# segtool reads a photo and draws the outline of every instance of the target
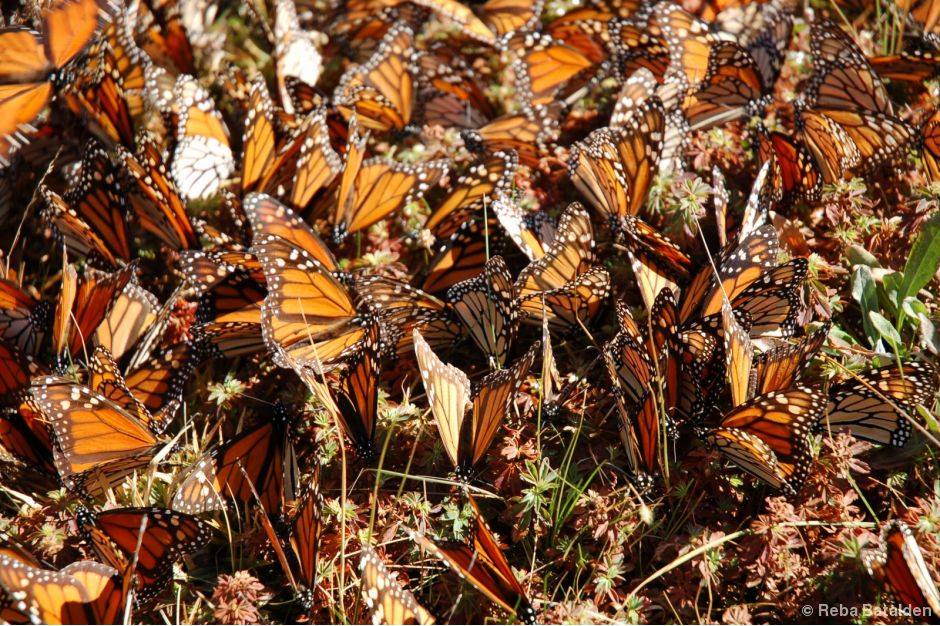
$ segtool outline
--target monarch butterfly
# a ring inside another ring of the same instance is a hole
[[[545,3],[541,0],[489,0],[480,7],[483,20],[494,34],[499,38],[504,39],[517,31],[525,31],[534,29],[541,17]]]
[[[924,144],[923,159],[930,181],[936,181],[940,180],[940,113],[934,112],[922,128],[922,133]]]
[[[131,568],[137,580],[136,600],[142,604],[146,604],[157,596],[171,579],[174,561],[204,547],[212,536],[212,528],[197,518],[175,511],[159,508],[137,507],[119,508],[96,512],[80,507],[77,513],[76,522],[80,530],[101,558],[125,576]]]
[[[293,95],[300,91],[310,89],[317,84],[323,68],[323,59],[317,44],[317,38],[301,28],[297,14],[296,4],[288,0],[278,0],[274,6],[275,23],[274,28],[276,72],[280,88],[281,98],[287,113],[294,113]]]
[[[110,311],[95,330],[93,343],[108,350],[115,360],[120,360],[126,355],[130,357],[131,353],[146,336],[162,326],[162,320],[168,317],[168,310],[164,309],[153,294],[132,280],[127,282],[122,291],[115,296]]]
[[[599,8],[589,7],[584,7],[569,11],[551,21],[546,27],[546,32],[552,37],[565,43],[578,51],[592,63],[597,64],[604,62],[610,53],[605,41],[610,38],[609,25],[614,17],[613,13]]]
[[[340,421],[346,433],[354,443],[358,454],[368,459],[374,454],[373,445],[377,414],[379,363],[379,329],[377,325],[373,325],[361,350],[349,357],[345,370],[338,382],[335,399],[339,411]]]
[[[293,552],[300,567],[301,578],[306,587],[311,590],[315,589],[317,570],[317,560],[321,536],[323,529],[322,509],[323,505],[322,498],[318,485],[318,477],[316,473],[311,481],[299,498],[299,504],[290,522],[291,531],[290,536],[290,542]]]
[[[194,367],[201,357],[200,350],[184,341],[139,366],[129,370],[125,378],[107,347],[97,346],[88,364],[88,386],[97,392],[125,409],[157,433],[162,433],[172,420],[182,402],[183,386],[192,374]]]
[[[309,225],[289,208],[269,195],[260,193],[246,195],[243,204],[243,208],[249,220],[253,237],[258,238],[270,235],[284,240],[290,244],[304,249],[327,271],[342,282],[348,282],[331,251],[319,236],[313,231]],[[228,254],[208,254],[207,259],[224,272],[230,274],[241,272],[257,277],[260,261],[255,254],[247,259],[242,252],[233,251]]]
[[[123,477],[147,465],[162,444],[146,424],[123,408],[92,390],[65,378],[48,376],[33,382],[32,396],[51,428],[55,440],[54,453],[55,464],[64,484],[70,489],[85,493],[99,493],[116,484]]]
[[[817,391],[802,386],[788,390],[759,396],[725,414],[718,428],[709,431],[708,439],[718,450],[741,468],[777,489],[790,493],[798,492],[807,474],[812,459],[808,437],[826,409],[826,397]]]
[[[417,602],[413,595],[399,584],[388,570],[385,564],[371,546],[364,544],[361,549],[361,556],[359,565],[362,581],[362,598],[371,613],[372,624],[435,624],[433,616]]]
[[[5,279],[0,279],[0,338],[19,350],[27,354],[34,354],[37,345],[41,343],[46,332],[50,319],[51,306],[47,303],[38,301],[12,281]]]
[[[456,316],[468,331],[472,339],[490,361],[501,366],[505,361],[518,328],[518,308],[514,300],[515,292],[510,273],[502,257],[494,256],[487,261],[479,275],[456,284],[448,289],[447,298]]]
[[[480,274],[490,254],[496,252],[500,245],[499,237],[494,237],[495,229],[490,229],[488,220],[467,219],[440,247],[423,273],[421,285],[422,290],[431,294],[438,294],[445,291],[457,283],[474,277]]]
[[[233,357],[257,352],[264,349],[261,325],[263,303],[267,294],[262,276],[260,285],[257,277],[250,272],[237,270],[230,275],[215,283],[210,290],[202,294],[197,312],[197,324],[193,328],[193,334],[217,357]]]
[[[436,349],[446,349],[455,344],[461,336],[463,327],[455,318],[451,305],[438,298],[406,283],[382,276],[372,276],[356,279],[356,288],[376,311],[380,311],[383,322],[396,330],[397,338],[395,353],[400,357],[412,353],[412,329],[419,327],[430,345]]]
[[[904,446],[912,434],[912,426],[903,413],[914,415],[917,405],[929,406],[938,390],[937,368],[928,362],[904,362],[901,368],[894,364],[864,371],[830,387],[828,411],[820,426],[838,431],[847,431],[857,438],[885,445],[900,447]]]
[[[904,2],[905,8],[909,9],[909,18],[919,26],[926,37],[931,35],[936,36],[940,30],[940,8],[934,0],[913,0],[910,2]]]
[[[79,355],[87,352],[97,328],[108,315],[116,298],[123,290],[134,274],[135,266],[132,264],[112,274],[100,272],[88,268],[80,279],[72,265],[63,266],[62,284],[53,321],[53,349],[56,355]]]
[[[520,272],[514,287],[520,309],[527,320],[540,324],[543,317],[548,317],[550,327],[564,329],[588,323],[597,315],[610,290],[609,274],[601,267],[592,267],[594,240],[589,215],[579,204],[575,203],[567,208],[560,218],[555,237],[542,256],[533,261]]]
[[[551,328],[560,331],[568,331],[585,326],[597,318],[610,292],[610,276],[602,266],[594,266],[571,281],[559,287],[535,293],[519,300],[520,309],[526,315],[523,319],[530,324],[535,324],[540,316],[546,318]]]
[[[696,316],[705,317],[720,313],[723,298],[727,297],[733,304],[738,296],[750,285],[756,281],[766,272],[776,266],[779,247],[779,241],[775,228],[770,225],[764,225],[737,241],[732,242],[721,251],[715,260],[717,275],[709,264],[703,267],[684,291],[679,312],[679,319],[684,322]]]
[[[52,226],[59,239],[66,247],[69,252],[93,261],[100,261],[110,267],[116,267],[131,259],[130,243],[124,216],[126,212],[122,188],[116,179],[107,154],[97,144],[89,143],[84,147],[80,175],[76,185],[70,186],[63,198],[43,185],[40,189],[46,202],[43,216]]]
[[[427,10],[422,7],[413,7],[409,4],[388,6],[386,0],[352,0],[346,3],[344,14],[334,23],[336,36],[347,45],[354,48],[359,55],[366,55],[377,48],[385,35],[400,20],[411,24],[427,18]]]
[[[437,206],[425,222],[424,227],[430,230],[439,238],[450,237],[464,221],[486,205],[487,198],[497,196],[502,192],[508,191],[513,184],[518,163],[518,157],[515,152],[498,151],[472,163],[464,174],[457,180],[448,196]]]
[[[790,9],[782,2],[756,2],[727,6],[715,18],[711,28],[723,37],[729,35],[750,53],[760,72],[765,87],[769,88],[773,86],[781,69],[791,37],[793,21]]]
[[[869,63],[874,71],[882,78],[886,78],[892,81],[900,81],[921,84],[925,81],[935,78],[940,72],[940,58],[933,52],[914,48],[908,51],[903,51],[897,54],[872,57],[868,58]]]
[[[393,130],[402,131],[412,121],[415,93],[414,69],[411,61],[414,33],[407,24],[399,22],[388,31],[375,53],[362,65],[353,67],[344,74],[334,92],[334,101],[341,114],[348,120],[355,114],[363,127],[381,132]]]
[[[14,395],[19,391],[29,386],[30,377],[36,373],[41,367],[30,355],[23,353],[15,347],[0,340],[0,398]]]
[[[775,170],[779,173],[772,177],[773,184],[780,188],[777,193],[779,202],[788,205],[797,199],[801,198],[808,202],[816,202],[821,195],[822,185],[821,174],[808,150],[790,137],[778,132],[767,132],[763,125],[758,125],[759,151],[761,160],[775,162]]]
[[[271,232],[255,229],[252,250],[264,268],[268,291],[262,310],[262,334],[278,365],[289,368],[302,367],[319,371],[335,367],[341,358],[361,349],[371,324],[371,312],[360,312],[352,294],[329,270],[320,260],[328,250],[310,228],[284,206],[277,209],[283,212],[285,226],[269,221]],[[265,206],[272,206],[274,200],[262,194],[248,194],[243,207],[255,226],[258,214]]]
[[[640,69],[646,69],[657,77],[663,78],[669,66],[670,50],[657,23],[651,20],[648,9],[627,19],[612,19],[608,28],[610,41],[608,45],[612,47],[616,73],[620,76],[628,76]]]
[[[660,88],[656,78],[648,68],[641,67],[625,80],[617,96],[608,126],[618,128],[630,124],[635,115],[643,112],[639,105],[665,91]],[[664,127],[660,152],[658,171],[660,175],[670,176],[682,163],[684,150],[690,138],[691,129],[683,112],[677,108],[665,112]]]
[[[52,461],[53,455],[53,442],[39,410],[31,396],[27,396],[18,408],[7,408],[0,416],[0,458],[5,464],[20,465],[35,469],[45,476],[57,476],[56,469]]]
[[[594,260],[594,239],[590,216],[580,203],[575,202],[570,204],[563,212],[558,221],[557,227],[543,230],[553,230],[550,241],[537,241],[535,234],[521,237],[527,240],[521,248],[530,250],[528,254],[534,263],[542,261],[539,266],[530,265],[531,270],[525,269],[521,272],[516,284],[526,286],[530,292],[549,289],[561,286],[589,268]],[[502,198],[497,204],[501,206],[512,204],[508,199]],[[505,209],[495,209],[500,213]]]
[[[732,407],[740,406],[753,396],[751,372],[754,356],[754,350],[750,336],[741,326],[735,317],[729,301],[724,299],[721,310],[722,332],[724,345],[726,378],[730,386]]]
[[[187,279],[187,288],[192,289],[195,294],[201,296],[209,292],[216,286],[236,275],[248,276],[260,285],[264,283],[264,275],[260,264],[255,256],[240,244],[230,243],[205,251],[181,251],[180,256],[180,269]]]
[[[125,410],[154,431],[161,432],[164,425],[158,424],[143,403],[135,397],[128,388],[123,376],[109,351],[105,348],[98,346],[89,360],[88,367],[88,387]]]
[[[462,100],[456,95],[438,90],[432,87],[426,87],[421,92],[418,97],[422,103],[422,122],[429,126],[439,126],[446,129],[452,127],[465,130],[477,128],[486,124],[490,117],[482,113],[467,102]]]
[[[529,31],[535,28],[541,15],[545,3],[541,0],[489,0],[478,7],[479,17],[469,8],[454,0],[417,0],[412,3],[429,9],[446,20],[459,26],[463,35],[493,47],[517,31]],[[395,6],[401,4],[404,0],[385,0],[385,4]]]
[[[103,46],[94,56],[95,60],[87,62],[77,76],[74,82],[62,88],[59,93],[66,106],[82,120],[83,124],[105,143],[111,145],[134,146],[134,125],[123,83],[123,78],[117,66],[115,55],[109,47]]]
[[[110,17],[110,6],[102,0],[59,0],[42,11],[43,34],[22,27],[5,29],[0,35],[0,47],[6,51],[0,62],[0,105],[0,166],[8,166],[11,153],[27,142],[27,137],[33,130],[32,124],[50,101],[54,91],[71,80],[67,67],[91,42],[100,25]]]
[[[521,163],[530,166],[535,166],[551,144],[557,141],[560,131],[560,106],[556,103],[545,105],[534,104],[527,76],[523,73],[517,73],[516,88],[519,110],[490,120],[484,125],[474,129],[463,129],[460,134],[468,151],[475,153],[515,150]]]
[[[557,234],[556,225],[545,211],[527,211],[507,193],[497,194],[497,198],[492,204],[492,210],[501,226],[521,251],[532,261],[545,256],[547,246],[555,241]]]
[[[765,89],[762,74],[748,51],[734,42],[721,40],[709,30],[707,25],[676,5],[662,3],[657,5],[652,18],[658,25],[670,50],[670,65],[666,75],[667,81],[674,81],[678,86],[681,106],[693,130],[706,128],[750,114],[758,113]]]
[[[609,374],[616,390],[621,418],[620,434],[634,472],[654,472],[659,462],[662,440],[661,415],[670,416],[680,399],[681,387],[680,374],[684,374],[692,386],[695,398],[699,397],[704,369],[713,356],[715,345],[714,338],[702,334],[703,345],[693,352],[689,337],[678,335],[675,317],[675,299],[671,290],[665,288],[658,295],[649,315],[650,332],[644,337],[629,311],[622,302],[617,302],[618,334],[604,346],[603,353]]]
[[[593,132],[587,138],[572,146],[569,167],[574,185],[595,209],[610,221],[623,216],[634,216],[638,214],[645,201],[659,163],[665,119],[662,104],[658,98],[651,98],[639,106],[627,124],[617,128],[602,128]]]
[[[884,86],[854,42],[834,24],[823,22],[814,25],[811,35],[811,49],[814,59],[814,73],[796,110],[797,131],[819,166],[825,182],[832,183],[852,174],[866,175],[897,162],[916,138],[914,130],[894,115],[893,108]]]
[[[432,123],[435,115],[429,108],[434,97],[446,96],[459,107],[462,117],[454,118],[455,124],[462,127],[474,127],[479,124],[467,126],[467,118],[477,118],[490,119],[495,116],[494,108],[486,95],[484,87],[480,85],[477,71],[456,51],[446,41],[426,42],[427,49],[417,53],[417,65],[420,69],[420,80],[425,83],[422,87],[423,114],[425,122]]]
[[[94,561],[79,561],[70,564],[61,570],[61,573],[72,577],[85,588],[89,598],[89,604],[94,623],[103,624],[118,624],[123,617],[129,585],[113,567]]]
[[[865,565],[870,575],[884,584],[897,600],[906,606],[928,611],[929,621],[936,622],[940,609],[940,595],[933,577],[925,562],[922,551],[908,525],[901,520],[895,519],[885,523],[881,530],[880,537],[881,548],[877,549],[871,548],[864,551],[862,555]]]
[[[658,82],[652,72],[645,68],[640,68],[627,78],[623,83],[616,99],[609,123],[610,127],[618,127],[626,125],[637,113],[637,107],[657,94]]]
[[[425,340],[419,329],[415,327],[413,334],[415,353],[421,375],[444,448],[454,466],[458,480],[468,481],[498,432],[503,419],[510,407],[516,390],[534,361],[538,348],[538,342],[509,369],[496,371],[486,377],[474,388],[465,373],[456,367],[440,360]],[[466,418],[468,405],[472,405],[470,420]]]
[[[280,514],[284,498],[285,461],[291,459],[290,444],[287,431],[289,416],[283,406],[277,404],[270,415],[257,426],[244,431],[212,450],[189,469],[174,496],[172,504],[173,508],[188,514],[193,514],[225,508],[225,499],[229,497],[244,504],[258,502],[266,513],[273,516]]]
[[[100,563],[85,561],[76,562],[59,571],[41,569],[21,560],[5,555],[0,555],[0,612],[0,616],[7,623],[58,624],[85,624],[89,623],[114,624],[117,616],[117,610],[123,606],[120,588],[115,582],[117,573],[114,569]]]
[[[145,0],[138,5],[138,11],[142,14],[137,18],[141,22],[150,24],[144,34],[143,46],[148,55],[162,65],[176,68],[177,72],[193,75],[196,71],[193,48],[189,40],[179,4],[170,0]]]
[[[358,138],[358,130],[351,130],[346,165],[339,185],[333,221],[334,229],[334,240],[341,241],[350,233],[362,230],[398,211],[410,203],[421,199],[427,190],[435,185],[447,173],[448,161],[444,159],[408,165],[378,157],[363,161],[366,137]],[[354,121],[350,126],[354,129],[358,126]]]
[[[129,366],[124,377],[128,390],[151,412],[153,423],[165,425],[171,421],[182,401],[183,387],[191,376],[196,366],[203,357],[202,348],[187,341],[179,341],[133,365]]]
[[[242,139],[241,186],[244,192],[258,191],[260,187],[259,183],[270,171],[274,164],[277,147],[277,137],[275,123],[275,109],[263,77],[259,73],[251,81],[246,109]]]
[[[474,587],[502,609],[515,616],[525,624],[534,624],[536,619],[535,613],[522,586],[516,578],[498,542],[484,519],[476,501],[468,494],[468,499],[475,514],[468,543],[435,543],[422,534],[412,530],[408,531],[410,538],[419,544],[422,548],[447,564],[449,568],[463,580],[470,582]]]
[[[144,111],[144,91],[146,87],[146,71],[153,61],[135,44],[130,15],[119,10],[87,55],[97,61],[98,71],[105,71],[110,73],[114,81],[119,85],[130,119],[137,119]]]
[[[527,33],[510,39],[508,46],[514,51],[518,58],[511,67],[517,81],[524,84],[524,92],[531,97],[530,101],[534,106],[547,105],[556,99],[556,94],[564,88],[574,78],[592,66],[592,62],[576,49],[545,34]]]
[[[616,218],[612,223],[617,237],[624,240],[632,269],[645,304],[651,311],[659,293],[665,290],[674,291],[678,290],[678,285],[688,279],[691,260],[672,241],[648,224],[635,216],[626,215]]]
[[[462,34],[488,45],[495,45],[497,41],[497,35],[490,26],[478,17],[470,8],[455,0],[413,0],[413,4],[429,9],[447,21],[458,25]],[[401,4],[403,0],[385,0],[384,4],[394,6]]]
[[[772,343],[770,348],[754,357],[752,376],[756,393],[761,394],[788,389],[792,386],[808,362],[821,348],[827,339],[831,326],[831,322],[827,322],[811,334],[804,337],[795,343],[789,343],[778,340]]]
[[[74,609],[83,607],[88,599],[85,589],[72,578],[53,571],[42,570],[6,555],[0,555],[0,615],[6,623],[58,624],[69,623]]]
[[[145,135],[138,140],[138,155],[134,155],[122,147],[117,148],[119,155],[134,184],[134,192],[130,196],[130,203],[143,228],[154,235],[164,243],[173,249],[188,249],[198,247],[196,235],[188,216],[180,193],[165,167],[161,151],[152,135]]]
[[[245,167],[259,168],[265,167],[265,163],[254,164],[246,159],[273,158],[265,170],[259,172],[262,176],[256,185],[258,189],[281,197],[297,210],[303,209],[343,171],[343,165],[331,145],[325,108],[320,107],[309,112],[294,129],[272,157],[266,157],[264,150],[273,149],[273,145],[257,147],[258,155],[245,153]],[[251,145],[246,143],[246,151]]]
[[[323,530],[323,499],[319,489],[319,469],[315,468],[313,475],[294,504],[294,510],[288,522],[289,534],[288,538],[302,585],[298,583],[283,547],[281,540],[267,516],[261,516],[260,520],[285,574],[291,585],[297,598],[306,609],[312,608],[314,601],[313,594],[316,588],[318,561],[321,537]]]
[[[170,170],[177,187],[184,197],[190,200],[207,198],[215,194],[235,169],[234,157],[229,142],[229,133],[209,94],[193,77],[183,74],[177,77],[174,89],[175,147],[173,153]]]
[[[736,319],[752,338],[765,337],[790,337],[796,332],[797,318],[803,309],[802,292],[809,265],[805,258],[796,258],[767,272],[751,284],[735,298],[731,302]],[[714,315],[702,319],[702,325],[706,327],[713,326]]]

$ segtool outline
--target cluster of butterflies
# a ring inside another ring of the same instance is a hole
[[[805,301],[808,260],[784,256],[769,211],[818,200],[822,186],[851,176],[882,177],[921,147],[929,178],[940,179],[940,117],[935,113],[920,130],[897,114],[881,77],[916,84],[938,73],[939,12],[930,0],[903,9],[910,39],[898,55],[868,59],[841,27],[821,19],[811,25],[812,74],[791,107],[792,133],[754,125],[760,167],[742,215],[733,210],[720,170],[713,173],[715,216],[701,221],[702,249],[685,250],[665,236],[645,207],[654,179],[681,171],[690,134],[765,114],[790,41],[794,10],[782,0],[706,2],[697,16],[670,2],[600,0],[548,19],[541,0],[490,0],[473,8],[453,0],[350,0],[314,19],[325,35],[302,26],[294,0],[246,5],[271,50],[273,80],[212,56],[211,7],[187,0],[57,0],[6,17],[0,40],[0,194],[7,220],[22,222],[0,280],[0,459],[33,485],[65,488],[84,503],[75,520],[89,550],[100,558],[52,571],[11,538],[0,551],[0,618],[11,623],[113,623],[154,604],[172,579],[174,564],[207,547],[214,533],[205,515],[236,504],[257,511],[286,577],[307,610],[317,605],[317,574],[324,529],[319,471],[291,434],[300,422],[296,405],[267,401],[230,435],[233,425],[211,424],[206,441],[221,439],[174,480],[170,507],[95,508],[138,477],[155,475],[193,424],[179,412],[186,384],[206,362],[272,362],[280,368],[260,375],[300,381],[336,421],[360,464],[375,464],[380,379],[415,368],[446,455],[459,481],[476,481],[536,362],[542,362],[537,395],[547,417],[556,417],[584,397],[584,385],[564,383],[552,345],[593,344],[609,374],[611,397],[630,475],[641,490],[656,490],[658,477],[693,445],[706,445],[772,488],[796,493],[812,468],[811,435],[839,430],[884,446],[903,447],[914,434],[918,406],[932,407],[938,384],[935,366],[914,360],[853,373],[826,387],[800,378],[827,343],[829,321],[814,322]],[[519,620],[535,621],[535,611],[475,500],[466,496],[475,513],[468,543],[443,543],[411,529],[413,541]],[[937,591],[909,530],[894,521],[865,563],[906,602],[938,609]],[[433,617],[391,575],[373,547],[362,545],[363,596],[377,623],[432,623]],[[407,270],[350,263],[381,227],[415,259]],[[579,101],[611,90],[597,116],[569,115]],[[485,80],[507,82],[511,96],[495,99]],[[517,183],[527,176],[545,188],[524,198]],[[629,275],[621,281],[613,270],[622,260]]]

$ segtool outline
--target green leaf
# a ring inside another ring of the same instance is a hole
[[[926,315],[929,311],[925,304],[915,297],[908,297],[903,300],[901,308],[909,317],[916,317],[920,315]]]
[[[876,257],[870,252],[863,247],[857,244],[851,244],[846,251],[846,255],[851,265],[863,265],[875,268],[880,268],[881,266]]]
[[[873,347],[878,338],[878,334],[869,319],[869,312],[878,311],[878,300],[875,282],[870,268],[864,265],[857,265],[854,270],[852,277],[852,297],[860,306],[862,313],[862,321],[868,340]]]
[[[843,329],[838,327],[833,327],[830,331],[830,337],[835,341],[840,341],[849,346],[861,345],[857,339]]]
[[[879,294],[882,308],[892,314],[897,314],[898,304],[904,299],[898,297],[903,280],[903,274],[900,272],[887,272],[881,278]]]
[[[930,318],[925,315],[919,315],[917,319],[919,320],[918,330],[919,332],[919,345],[924,349],[936,355],[940,351],[940,338],[934,325]]]
[[[913,245],[904,269],[904,279],[898,293],[898,303],[915,294],[930,282],[940,266],[940,212],[933,214],[923,225],[919,234]]]
[[[902,344],[901,336],[891,323],[882,315],[876,311],[869,311],[868,316],[873,326],[884,340],[885,339],[891,346],[894,352],[897,353],[899,348]]]

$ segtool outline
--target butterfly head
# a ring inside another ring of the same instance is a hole
[[[631,482],[640,494],[645,494],[650,492],[655,485],[655,479],[651,474],[644,472],[639,472],[629,477]]]
[[[563,410],[561,402],[551,401],[545,403],[542,408],[542,416],[546,421],[551,422],[557,421],[561,415]]]
[[[63,89],[76,83],[78,77],[77,73],[74,69],[73,64],[70,63],[63,67],[51,71],[47,74],[46,78],[53,86],[57,90]]]
[[[454,476],[457,481],[464,484],[468,484],[474,476],[474,472],[472,466],[461,464],[454,470]]]
[[[66,350],[61,353],[56,355],[53,360],[53,370],[57,376],[67,376],[72,365],[70,356]]]
[[[699,440],[703,442],[707,442],[709,433],[708,429],[700,425],[693,428],[693,433]]]
[[[524,602],[523,605],[518,608],[517,613],[519,620],[524,624],[537,624],[537,617],[534,609],[528,602]]]
[[[354,278],[352,273],[347,271],[337,269],[332,272],[333,277],[339,282],[345,286],[349,287],[354,285]]]
[[[370,463],[376,459],[377,455],[373,445],[371,441],[363,441],[354,443],[354,449],[357,456],[365,463]]]
[[[420,127],[413,124],[409,124],[391,134],[394,141],[399,142],[414,136],[420,135],[421,131]]]
[[[52,302],[44,300],[32,309],[29,316],[30,322],[33,326],[42,327],[48,326],[52,322],[53,309]]]
[[[313,608],[314,604],[314,596],[313,591],[305,587],[301,587],[295,590],[295,599],[305,612]]]
[[[80,505],[76,510],[76,524],[80,530],[84,530],[86,528],[94,526],[96,520],[93,512],[87,508]]]
[[[464,142],[465,147],[469,152],[476,153],[480,153],[484,151],[485,144],[483,139],[479,132],[475,130],[468,130],[470,129],[461,131],[460,135]]]
[[[344,224],[339,224],[334,227],[332,235],[333,241],[336,245],[342,244],[348,236],[349,232]]]
[[[630,221],[626,218],[628,217],[615,214],[608,215],[608,228],[614,235],[617,242],[623,242],[625,236],[630,230]]]
[[[273,410],[272,421],[280,427],[286,427],[290,422],[290,414],[287,408],[280,399],[274,401]]]

